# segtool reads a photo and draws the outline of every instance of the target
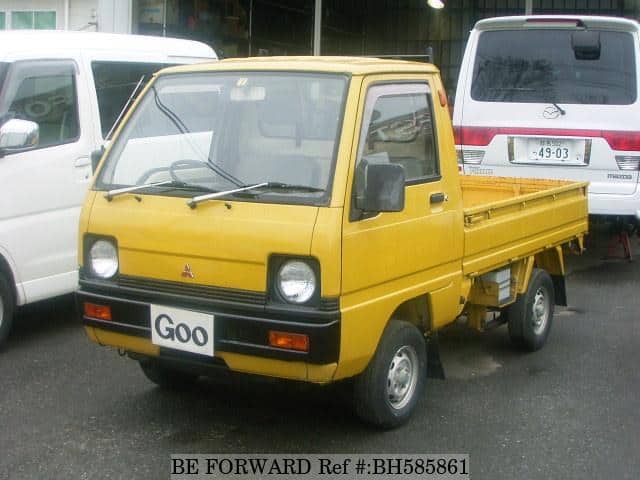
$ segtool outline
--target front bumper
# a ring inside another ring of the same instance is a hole
[[[181,283],[123,277],[115,281],[88,280],[81,275],[80,289],[77,293],[78,308],[85,326],[129,337],[151,340],[150,304],[157,304],[207,313],[214,315],[214,350],[216,356],[225,352],[250,356],[320,365],[338,363],[340,343],[340,311],[336,300],[325,300],[319,308],[295,308],[287,306],[269,305],[257,294],[203,286],[189,286]],[[303,352],[272,347],[268,342],[269,330],[276,330],[309,335],[309,352]],[[84,301],[110,306],[112,321],[85,316],[83,307]],[[212,358],[160,347],[158,351],[160,356],[168,359],[183,356],[205,364],[212,364]]]

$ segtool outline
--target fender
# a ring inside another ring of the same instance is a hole
[[[10,281],[11,281],[14,287],[14,292],[16,296],[16,305],[21,306],[27,301],[17,267],[8,250],[4,246],[0,244],[0,271],[5,271],[11,275]]]

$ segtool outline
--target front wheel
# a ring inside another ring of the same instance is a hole
[[[421,332],[413,325],[404,321],[392,320],[386,328],[376,353],[363,373],[355,379],[354,396],[356,413],[363,421],[385,429],[398,427],[409,419],[424,390],[426,378],[426,369],[427,365],[425,339]]]
[[[551,277],[546,271],[539,269],[534,269],[531,276],[527,290],[524,294],[520,295],[515,303],[508,307],[507,311],[509,336],[513,344],[528,351],[537,351],[546,343],[551,327],[553,318],[555,301],[553,283]]]
[[[0,348],[1,348],[9,333],[12,324],[15,305],[13,293],[9,283],[4,275],[0,274]]]

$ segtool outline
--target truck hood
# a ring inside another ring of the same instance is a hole
[[[266,291],[268,258],[273,253],[306,256],[310,254],[312,236],[319,207],[245,202],[225,200],[213,200],[199,204],[196,209],[189,209],[184,198],[143,195],[122,195],[108,202],[100,192],[96,192],[86,233],[115,237],[119,253],[119,273],[122,275],[262,292]]]

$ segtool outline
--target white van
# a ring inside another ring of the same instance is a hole
[[[138,83],[163,66],[215,60],[217,55],[210,47],[199,42],[153,37],[82,32],[43,31],[0,32],[0,345],[8,334],[16,306],[71,292],[77,288],[77,228],[80,207],[92,175],[91,152],[99,148]]]
[[[457,88],[453,120],[460,164],[465,174],[550,178],[589,181],[589,213],[602,216],[622,216],[632,223],[640,217],[640,190],[638,183],[640,164],[639,26],[637,22],[620,18],[585,16],[521,16],[486,19],[478,22],[472,31],[465,51]]]

